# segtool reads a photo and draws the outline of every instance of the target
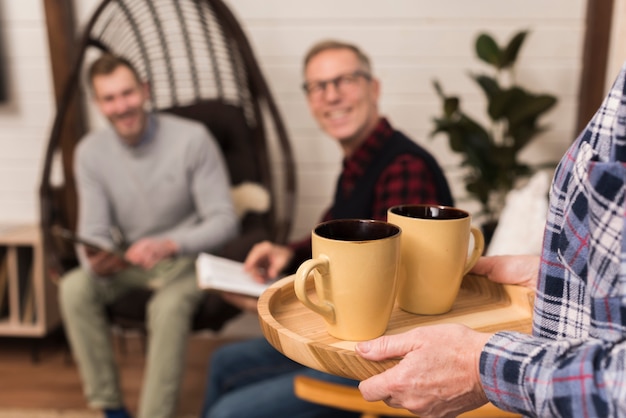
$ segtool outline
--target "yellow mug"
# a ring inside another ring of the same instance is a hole
[[[395,301],[397,286],[397,272],[399,263],[401,230],[397,226],[381,221],[351,219],[330,221],[317,225],[312,232],[312,259],[305,261],[297,270],[294,286],[295,294],[303,304],[314,312],[322,316],[326,323],[329,334],[339,339],[356,341],[374,338],[385,333]],[[313,276],[316,298],[311,298],[307,288],[311,276]]]
[[[463,278],[475,264],[484,251],[484,238],[482,232],[471,224],[471,215],[463,210],[453,207],[433,205],[401,205],[392,207],[388,211],[387,221],[399,226],[402,230],[401,259],[401,269],[397,299],[400,308],[411,313],[431,315],[444,313],[450,310],[458,294]],[[473,238],[473,249],[468,257],[468,250],[471,234]]]

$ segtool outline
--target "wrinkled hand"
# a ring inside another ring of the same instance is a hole
[[[160,261],[175,255],[178,251],[178,246],[172,241],[168,239],[144,238],[134,243],[126,252],[125,256],[128,261],[133,264],[141,267],[145,269],[150,269]]]
[[[104,251],[100,251],[90,247],[84,247],[87,258],[93,272],[100,276],[108,276],[119,273],[122,270],[128,267],[129,265],[124,259],[114,254]]]
[[[479,377],[479,360],[482,349],[491,335],[474,331],[467,327],[459,324],[440,325],[416,328],[402,334],[386,336],[370,341],[358,343],[356,347],[357,353],[366,359],[376,361],[401,357],[399,364],[379,374],[361,382],[359,388],[363,397],[368,401],[382,400],[390,406],[407,409],[421,417],[454,417],[463,412],[474,409],[487,402]]]
[[[244,263],[244,269],[251,274],[254,280],[261,283],[265,283],[276,278],[292,259],[294,254],[290,248],[272,243],[268,241],[264,241],[256,244],[248,254]]]
[[[489,256],[481,257],[471,271],[471,273],[483,275],[495,282],[505,284],[514,284],[524,286],[532,290],[536,289],[540,260],[540,256],[526,255],[505,255],[503,256]]]

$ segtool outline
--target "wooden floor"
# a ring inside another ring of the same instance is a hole
[[[78,374],[61,331],[42,340],[37,340],[18,338],[0,338],[0,408],[73,410],[87,409]],[[217,338],[208,334],[196,334],[190,338],[188,349],[187,364],[179,404],[177,416],[198,416],[202,401],[208,362],[211,353],[216,347],[237,338]],[[121,381],[127,406],[134,413],[136,412],[145,362],[142,341],[139,335],[132,335],[116,338],[116,353],[121,372]],[[36,354],[38,361],[33,361]]]

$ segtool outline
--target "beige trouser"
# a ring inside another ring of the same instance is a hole
[[[123,403],[113,351],[109,326],[105,314],[105,306],[133,288],[151,286],[158,282],[160,286],[152,297],[147,308],[148,344],[147,362],[138,415],[142,418],[170,418],[174,416],[184,364],[184,359],[192,315],[203,293],[197,289],[193,259],[180,258],[174,261],[164,261],[148,271],[133,267],[106,279],[93,277],[83,269],[74,269],[62,278],[60,286],[60,304],[66,330],[83,382],[85,394],[90,406],[96,408],[120,408]]]

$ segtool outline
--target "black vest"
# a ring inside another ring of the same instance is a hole
[[[354,188],[348,197],[344,197],[341,188],[342,175],[338,178],[333,205],[331,211],[332,219],[346,219],[350,218],[369,219],[373,217],[372,210],[374,202],[375,186],[381,174],[396,157],[405,154],[410,154],[422,159],[432,174],[434,179],[437,196],[437,202],[442,205],[453,206],[454,202],[446,179],[440,166],[430,153],[397,130],[385,144],[370,163],[362,177],[357,180]]]

